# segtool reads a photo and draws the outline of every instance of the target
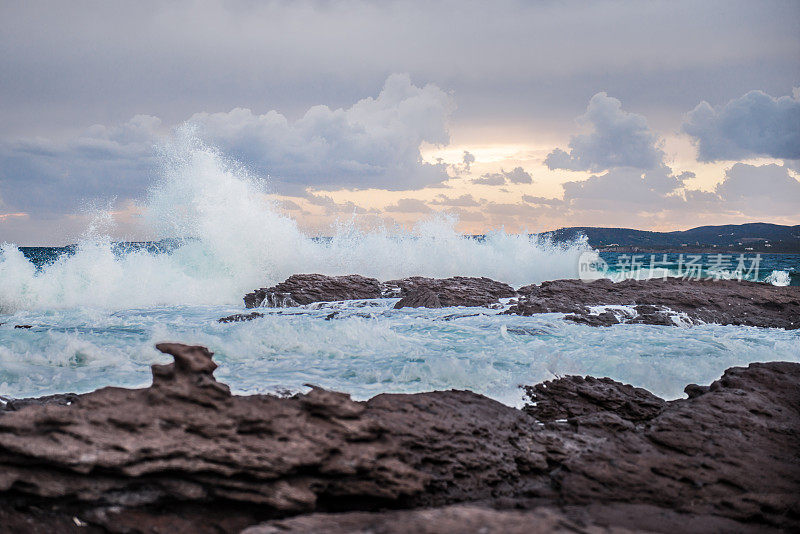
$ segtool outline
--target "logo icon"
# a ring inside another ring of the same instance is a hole
[[[608,265],[606,261],[601,258],[597,252],[587,251],[580,255],[578,263],[578,275],[581,280],[595,280],[607,277]]]

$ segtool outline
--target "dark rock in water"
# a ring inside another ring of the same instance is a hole
[[[32,325],[22,324],[24,325],[15,325],[14,328],[17,329],[31,329],[32,327]]]
[[[375,279],[357,275],[329,276],[314,274],[292,275],[280,284],[248,293],[244,298],[247,308],[296,306],[319,302],[368,299],[395,296],[401,297],[394,308],[415,307],[435,308],[457,306],[497,306],[501,298],[520,297],[505,313],[526,316],[541,313],[566,313],[566,320],[593,326],[608,326],[620,323],[663,325],[710,323],[800,329],[800,287],[779,287],[763,283],[723,280],[684,280],[678,279],[628,280],[616,283],[606,279],[589,282],[578,280],[559,280],[521,287],[516,293],[509,285],[486,278],[454,277],[443,279],[413,277],[382,283]],[[601,313],[591,313],[589,306],[633,306],[634,315],[607,310]]]
[[[303,305],[318,302],[366,299],[400,296],[401,300],[396,307],[425,307],[434,308],[452,306],[486,306],[497,303],[499,298],[513,297],[517,294],[509,285],[486,278],[456,277],[441,279],[414,277],[382,283],[375,279],[357,275],[339,276],[328,276],[316,274],[302,274],[292,276],[285,281],[272,287],[259,289],[246,295],[244,299],[246,307],[279,307]]]
[[[399,288],[402,297],[394,308],[411,307],[425,307],[432,308],[456,306],[464,306],[471,307],[486,306],[498,303],[500,298],[516,297],[516,293],[510,285],[487,278],[467,277],[458,276],[444,279],[436,279],[420,277],[414,277],[386,282],[386,286]]]
[[[347,300],[381,298],[382,294],[382,286],[378,280],[357,275],[337,276],[328,276],[317,274],[297,274],[291,276],[285,281],[269,288],[261,288],[244,296],[244,301],[247,308],[262,307],[282,307],[302,305],[317,302],[326,302]]]
[[[673,320],[673,315],[668,308],[652,306],[653,305],[638,305],[633,308],[637,313],[637,315],[626,322],[632,323],[658,325],[669,326],[673,326],[677,323]]]
[[[609,311],[607,311],[594,315],[586,313],[584,314],[576,314],[566,315],[564,319],[575,323],[593,326],[610,326],[616,324],[620,324],[620,322],[616,315]]]
[[[590,282],[575,280],[560,280],[522,287],[518,291],[522,298],[505,313],[524,315],[549,312],[573,314],[569,319],[587,324],[606,325],[609,321],[592,317],[587,307],[605,305],[636,305],[637,316],[623,321],[637,323],[673,325],[672,314],[682,313],[687,321],[698,322],[795,329],[800,328],[800,287],[791,286],[779,287],[764,283],[724,280],[684,280],[678,279],[613,282],[605,279]]]
[[[438,293],[427,288],[416,288],[411,290],[395,304],[394,308],[398,309],[406,307],[419,308],[440,308],[444,307]]]
[[[0,411],[0,524],[9,532],[54,532],[86,524],[86,532],[236,532],[246,527],[289,516],[302,516],[261,525],[262,530],[286,527],[289,532],[310,531],[363,532],[371,525],[392,523],[374,532],[398,532],[403,525],[421,525],[429,518],[428,532],[480,531],[476,524],[514,533],[520,521],[539,521],[556,529],[602,527],[667,532],[798,530],[800,521],[797,497],[800,491],[800,364],[777,362],[730,369],[703,394],[667,403],[643,390],[605,379],[567,377],[527,389],[533,403],[521,411],[467,391],[379,395],[366,402],[354,402],[346,395],[316,388],[289,398],[260,395],[232,396],[226,386],[214,380],[211,353],[202,347],[161,343],[157,348],[175,358],[174,364],[153,366],[153,386],[143,389],[103,388],[66,403],[29,403],[12,411]],[[456,503],[474,503],[469,507],[447,507]],[[330,512],[363,512],[330,516]]]
[[[248,314],[235,314],[218,319],[218,323],[242,322],[264,317],[264,314],[257,312],[252,312]]]

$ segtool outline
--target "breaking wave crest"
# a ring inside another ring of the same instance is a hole
[[[490,277],[516,286],[552,279],[577,277],[579,256],[590,249],[585,240],[559,245],[533,237],[496,231],[481,240],[466,238],[455,230],[456,219],[442,216],[421,222],[410,232],[380,228],[365,232],[347,224],[333,228],[330,240],[315,239],[303,233],[293,219],[281,213],[267,197],[265,184],[189,135],[164,150],[162,176],[150,190],[144,215],[155,236],[181,239],[167,252],[143,248],[120,251],[110,239],[90,231],[78,244],[74,254],[64,254],[55,261],[38,269],[14,244],[4,244],[0,250],[0,314],[18,311],[88,307],[118,309],[164,305],[240,304],[242,295],[254,288],[276,283],[295,273],[358,274],[386,279],[417,275],[439,277],[458,275]]]

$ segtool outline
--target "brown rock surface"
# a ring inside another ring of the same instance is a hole
[[[411,307],[427,307],[432,308],[456,306],[486,306],[498,303],[500,298],[516,297],[516,293],[510,285],[487,278],[467,277],[458,276],[444,279],[436,279],[420,277],[414,277],[386,282],[387,287],[396,287],[400,289],[401,299],[394,308]]]
[[[594,325],[608,325],[621,321],[609,316],[601,318],[589,314],[588,306],[609,305],[636,305],[637,316],[624,322],[655,324],[672,324],[664,308],[686,315],[690,321],[794,329],[800,328],[800,287],[793,286],[779,287],[764,283],[724,280],[684,280],[678,279],[628,280],[615,283],[605,278],[590,282],[575,280],[560,280],[522,287],[518,291],[522,298],[505,313],[523,315],[554,312],[574,314],[567,319]]]
[[[337,276],[329,276],[318,274],[295,274],[283,282],[269,288],[262,288],[245,295],[244,300],[246,308],[252,308],[261,306],[270,307],[280,307],[301,305],[319,302],[380,298],[382,294],[383,287],[378,280],[357,275]]]
[[[451,391],[408,395],[382,394],[366,402],[353,402],[347,395],[318,389],[289,398],[258,395],[239,398],[212,377],[216,366],[206,348],[163,343],[157,348],[175,357],[175,364],[153,366],[153,386],[141,390],[106,388],[62,402],[32,401],[0,414],[0,522],[11,532],[83,531],[142,532],[231,532],[280,517],[318,514],[282,521],[295,531],[303,525],[333,525],[332,532],[364,532],[384,513],[386,519],[420,526],[428,518],[439,518],[451,533],[460,525],[497,528],[535,520],[560,528],[622,528],[662,532],[715,530],[747,532],[800,529],[800,365],[778,362],[731,369],[709,387],[689,386],[692,398],[665,402],[645,391],[605,379],[566,377],[527,389],[533,404],[520,411],[471,392]],[[324,516],[319,513],[359,511],[372,513]],[[476,507],[441,508],[456,503],[472,503]],[[380,510],[438,508],[403,513]],[[488,510],[511,507],[527,510],[518,512]]]
[[[328,534],[406,534],[410,533],[423,534],[573,534],[630,533],[630,530],[617,527],[605,528],[594,525],[582,525],[567,518],[557,510],[542,508],[527,512],[515,510],[493,510],[474,506],[455,505],[440,508],[376,513],[354,512],[343,514],[315,514],[267,523],[246,529],[242,534],[303,534],[322,531]]]
[[[292,276],[276,286],[255,290],[244,297],[246,307],[283,307],[344,300],[367,299],[395,296],[401,297],[394,308],[415,307],[436,308],[456,306],[478,307],[496,305],[501,298],[520,297],[505,313],[527,316],[539,313],[566,313],[566,320],[593,326],[609,326],[621,323],[672,325],[679,323],[712,323],[795,329],[800,328],[800,287],[779,287],[764,283],[724,280],[689,280],[675,279],[628,280],[615,283],[605,278],[591,282],[579,280],[560,280],[525,286],[516,291],[507,284],[486,278],[460,276],[442,279],[413,277],[385,282],[357,275],[329,276],[314,274],[303,274]],[[589,306],[632,306],[635,314],[607,311],[595,314],[590,312]],[[237,314],[220,319],[221,323],[252,319],[252,315]]]

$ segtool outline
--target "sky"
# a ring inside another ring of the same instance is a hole
[[[1,2],[0,13],[0,242],[39,245],[75,242],[100,212],[113,215],[112,238],[137,240],[155,237],[142,215],[150,188],[163,178],[164,150],[190,135],[265,183],[271,201],[310,234],[327,235],[335,221],[351,220],[360,225],[404,226],[444,213],[458,217],[458,230],[475,234],[494,229],[535,232],[566,226],[619,226],[661,230],[744,222],[800,223],[800,1],[521,1],[469,2],[257,1],[79,2]]]

